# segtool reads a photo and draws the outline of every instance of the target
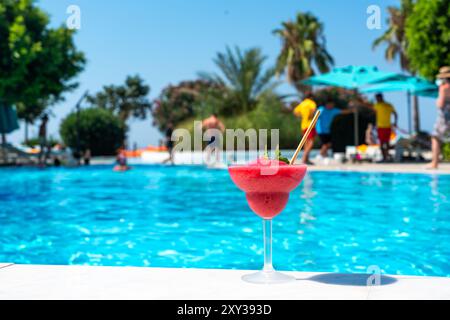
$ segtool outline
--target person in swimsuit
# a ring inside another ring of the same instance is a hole
[[[130,170],[131,169],[127,164],[127,158],[125,154],[125,150],[124,149],[120,149],[116,158],[116,165],[113,169],[113,171],[121,172]]]
[[[49,119],[48,115],[45,114],[42,118],[41,120],[41,124],[39,128],[39,140],[40,146],[39,161],[39,165],[45,165],[48,157],[48,153],[47,134],[47,126]]]
[[[173,156],[173,152],[174,142],[172,139],[173,129],[173,124],[171,123],[170,122],[167,126],[167,127],[165,135],[165,143],[167,150],[169,154],[169,158],[165,159],[162,163],[166,163],[170,162],[172,164],[174,164]]]
[[[205,130],[212,129],[217,129],[223,132],[225,131],[225,127],[223,123],[219,120],[217,114],[213,113],[211,116],[203,120],[202,124],[202,128]],[[207,142],[207,146],[215,143],[217,138],[213,135],[210,136],[208,136]]]
[[[87,166],[89,166],[91,161],[91,150],[88,148],[84,153],[83,157],[84,161],[84,165]]]
[[[203,120],[202,125],[202,129],[206,131],[207,151],[208,149],[207,155],[206,162],[210,164],[210,157],[212,152],[215,151],[216,163],[219,159],[219,153],[217,149],[219,142],[217,139],[216,135],[212,134],[207,130],[212,129],[216,129],[223,133],[225,131],[225,127],[223,123],[218,119],[217,113],[212,113],[211,116]]]
[[[436,103],[437,107],[437,116],[432,135],[432,161],[427,167],[427,169],[438,169],[441,147],[442,143],[450,142],[450,67],[446,66],[441,68],[437,77],[439,85],[439,95]]]

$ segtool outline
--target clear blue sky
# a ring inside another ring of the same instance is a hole
[[[370,43],[386,29],[386,6],[399,4],[398,0],[259,0],[127,0],[39,0],[37,4],[50,14],[52,25],[59,25],[67,20],[66,8],[73,3],[81,8],[82,26],[76,37],[76,45],[87,54],[88,63],[85,70],[78,78],[80,86],[76,91],[66,94],[66,101],[53,107],[54,114],[49,125],[50,134],[57,136],[60,122],[73,108],[80,95],[87,89],[92,93],[99,91],[105,84],[121,84],[128,74],[140,74],[151,87],[150,99],[155,98],[164,86],[195,78],[198,71],[215,71],[212,58],[227,45],[237,45],[243,48],[259,46],[268,57],[268,62],[273,63],[280,49],[280,42],[271,32],[283,21],[294,18],[298,11],[312,11],[324,24],[329,52],[334,56],[337,66],[352,64],[373,64],[386,71],[400,71],[397,63],[386,63],[382,48],[372,52]],[[141,121],[131,121],[130,143],[136,142],[140,146],[157,143],[160,138],[158,131],[152,127],[152,119]],[[421,98],[422,127],[427,130],[431,129],[436,114],[433,99]],[[370,30],[366,27],[367,7],[374,4],[382,8],[382,30]],[[407,128],[405,93],[391,93],[386,96],[396,107],[400,116],[400,126]],[[16,131],[9,139],[15,142],[23,141],[23,126],[20,131]],[[294,92],[288,85],[280,87],[280,92]],[[31,133],[36,134],[38,128],[32,128]]]

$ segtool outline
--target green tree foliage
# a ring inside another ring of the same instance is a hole
[[[450,143],[447,143],[443,145],[442,150],[443,156],[445,161],[450,161]]]
[[[195,116],[202,117],[208,115],[212,112],[222,113],[228,104],[224,102],[227,100],[225,88],[219,84],[204,80],[194,80],[192,81],[183,81],[176,85],[170,85],[163,89],[158,99],[155,100],[152,106],[152,112],[154,124],[162,131],[166,129],[169,122],[175,125],[188,118]]]
[[[228,115],[224,114],[219,118],[224,124],[227,129],[257,129],[268,129],[269,143],[270,145],[270,129],[279,129],[279,138],[280,148],[295,148],[300,140],[301,136],[300,125],[299,121],[292,114],[291,110],[285,106],[278,96],[272,93],[265,93],[260,98],[254,109],[246,113],[241,113],[237,115]],[[189,118],[180,123],[177,127],[188,129],[193,137],[194,129],[193,118]],[[224,146],[226,148],[226,138],[225,136]]]
[[[340,109],[348,109],[352,101],[365,101],[365,99],[358,91],[343,88],[335,87],[328,87],[314,91],[314,99],[318,105],[325,105],[326,102],[330,100],[334,102],[336,107]],[[300,102],[296,102],[294,106],[295,106]]]
[[[237,47],[233,50],[227,47],[225,53],[218,53],[214,61],[220,72],[219,74],[200,73],[200,77],[226,89],[225,95],[228,97],[227,102],[232,106],[234,111],[239,112],[246,112],[252,110],[258,103],[263,94],[273,91],[277,84],[272,81],[275,73],[273,68],[265,69],[264,64],[267,58],[262,54],[260,49],[256,48],[247,49],[243,52]]]
[[[57,28],[49,28],[49,16],[37,7],[32,0],[3,0],[0,4],[0,97],[8,104],[17,104],[19,116],[29,122],[33,122],[36,118],[40,116],[46,107],[62,99],[63,92],[76,88],[77,84],[70,81],[84,68],[85,60],[84,54],[76,49],[73,40],[74,31],[68,29],[64,26]]]
[[[39,137],[35,137],[33,138],[27,140],[29,141],[25,141],[21,144],[23,145],[32,148],[40,146],[41,142],[41,140]],[[47,138],[47,145],[53,148],[55,146],[61,142],[55,138],[51,136]]]
[[[125,135],[125,129],[122,121],[108,110],[97,108],[89,108],[80,111],[78,118],[76,112],[70,114],[62,121],[60,129],[60,134],[65,144],[75,150],[78,148],[78,133],[79,135],[79,146],[81,151],[90,149],[93,156],[108,155],[115,155],[117,151],[122,145]]]
[[[402,70],[415,74],[415,70],[410,67],[410,61],[407,51],[409,46],[409,42],[406,33],[406,24],[413,11],[415,4],[415,0],[402,0],[400,7],[389,6],[388,9],[389,17],[387,21],[389,27],[388,27],[387,31],[374,41],[373,46],[374,49],[381,45],[385,45],[385,57],[387,61],[393,61],[397,59],[399,62]],[[414,132],[420,132],[420,126],[419,103],[418,96],[413,96],[413,110]]]
[[[276,70],[278,74],[285,73],[289,82],[294,85],[298,92],[303,92],[305,88],[300,81],[313,75],[318,71],[322,73],[329,71],[334,62],[332,57],[327,50],[323,24],[312,13],[298,13],[296,19],[292,21],[283,22],[280,28],[273,31],[275,35],[280,37],[282,44],[281,51],[277,59]]]
[[[26,104],[22,102],[20,102],[16,103],[17,114],[19,118],[24,120],[26,123],[30,123],[31,124],[43,114],[46,109],[47,109],[48,105],[45,101],[46,100],[38,99],[35,103],[31,104]]]
[[[150,91],[150,87],[144,83],[145,82],[138,75],[127,77],[124,85],[114,85],[104,86],[102,91],[97,93],[93,96],[88,96],[87,100],[93,106],[108,110],[109,111],[118,117],[125,127],[127,119],[132,118],[146,119],[147,116],[151,109],[151,104],[148,99],[148,95]]]
[[[446,0],[418,0],[413,10],[406,23],[406,34],[408,41],[407,55],[410,61],[411,70],[417,72],[422,76],[432,80],[438,72],[439,68],[445,65],[450,65],[450,25],[449,21],[450,13],[450,1]]]

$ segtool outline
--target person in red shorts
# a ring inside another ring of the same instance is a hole
[[[376,114],[376,123],[381,152],[383,157],[383,162],[389,161],[389,143],[392,131],[392,126],[396,127],[397,125],[398,116],[393,106],[390,104],[384,101],[384,96],[380,93],[375,95],[376,102],[373,108]],[[391,118],[394,114],[394,124],[391,123]]]

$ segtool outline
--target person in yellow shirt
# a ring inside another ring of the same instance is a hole
[[[380,93],[375,95],[376,102],[373,108],[376,114],[376,123],[381,152],[382,152],[384,162],[388,161],[389,157],[389,143],[392,131],[392,127],[391,118],[394,114],[394,127],[397,126],[397,122],[398,116],[393,106],[390,104],[384,101],[384,96]]]
[[[301,118],[301,130],[304,135],[312,120],[317,107],[316,103],[313,99],[313,94],[309,92],[305,95],[305,99],[293,110],[294,115]],[[312,149],[314,144],[314,140],[317,134],[316,130],[317,129],[313,128],[309,135],[306,143],[304,147],[304,152],[302,158],[302,162],[310,165],[312,164],[309,159],[309,155]]]

